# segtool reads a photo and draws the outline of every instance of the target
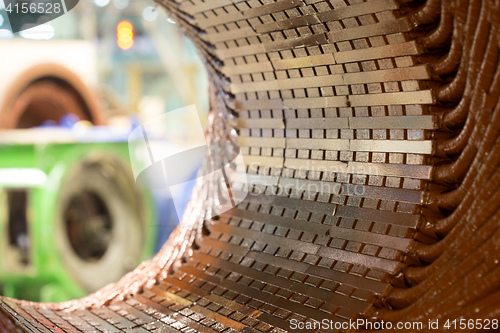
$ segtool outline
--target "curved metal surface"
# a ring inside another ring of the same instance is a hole
[[[234,209],[204,222],[203,218],[218,199],[215,182],[199,182],[183,220],[159,254],[119,281],[84,299],[61,304],[35,304],[3,298],[0,304],[5,316],[27,331],[224,332],[292,332],[291,322],[315,323],[325,319],[340,323],[362,318],[380,322],[421,322],[423,331],[430,330],[429,320],[440,319],[440,330],[447,319],[498,319],[500,308],[499,240],[498,219],[500,150],[498,146],[500,93],[498,1],[450,0],[409,1],[305,0],[258,1],[161,1],[203,54],[211,80],[211,114],[208,136],[212,143],[231,141],[234,148],[221,150],[215,143],[204,167],[223,165],[237,144],[244,154],[251,194]],[[300,332],[332,332],[324,328],[304,329]]]
[[[41,125],[44,121],[51,120],[58,122],[63,115],[73,113],[82,120],[87,120],[97,125],[102,125],[106,123],[106,114],[98,104],[97,99],[77,75],[67,68],[63,66],[50,63],[45,63],[31,67],[16,78],[6,93],[4,98],[0,103],[0,129],[27,128]]]

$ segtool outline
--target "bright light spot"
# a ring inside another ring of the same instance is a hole
[[[158,12],[155,7],[151,6],[147,6],[149,7],[145,7],[142,13],[143,18],[147,21],[150,22],[155,21],[158,15]]]
[[[119,40],[123,43],[127,43],[131,42],[132,38],[130,35],[121,35],[119,38]]]
[[[47,176],[42,170],[31,168],[8,168],[4,169],[0,169],[0,184],[7,186],[25,186],[42,185],[46,182]]]
[[[119,47],[120,48],[124,50],[130,49],[132,46],[134,41],[133,39],[134,35],[133,31],[133,27],[131,23],[127,21],[121,21],[117,26],[117,43]]]
[[[12,38],[14,37],[13,33],[9,30],[5,29],[0,29],[0,39],[5,38]]]
[[[3,25],[4,21],[4,19],[2,15],[0,15],[0,26]]]
[[[127,21],[121,21],[117,26],[117,31],[120,31],[122,29],[130,29],[128,30],[132,31],[133,27],[131,23]]]
[[[118,33],[120,36],[125,35],[129,36],[133,34],[131,29],[127,28],[122,28],[120,29],[119,29]]]
[[[117,42],[120,49],[126,50],[130,49],[133,45],[133,41],[125,42],[121,40],[117,40],[119,41]]]
[[[94,0],[95,5],[99,7],[103,7],[109,4],[110,0]]]
[[[54,37],[55,35],[55,30],[53,26],[49,24],[45,24],[39,25],[31,28],[27,28],[31,25],[27,24],[26,24],[21,27],[23,30],[19,33],[21,37],[28,39],[39,40],[48,40]]]
[[[113,2],[114,6],[118,9],[124,9],[129,6],[130,1],[128,0],[113,0]]]

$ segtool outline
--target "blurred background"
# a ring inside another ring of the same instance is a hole
[[[198,116],[180,113],[159,129],[151,140],[161,141],[179,137],[180,142],[168,142],[173,146],[189,141],[192,135],[190,131],[201,123],[205,129],[208,109],[208,87],[205,69],[192,44],[181,33],[177,24],[151,1],[139,0],[80,0],[76,7],[54,20],[17,33],[12,33],[4,3],[0,0],[0,294],[33,301],[56,302],[81,297],[117,280],[144,260],[154,256],[179,221],[168,190],[137,186],[131,168],[131,160],[147,169],[148,163],[143,160],[145,152],[131,151],[127,141],[129,133],[138,125],[166,112],[192,104],[196,105]],[[201,161],[193,159],[182,165],[183,172],[195,175]],[[189,198],[192,187],[186,184],[184,191],[185,203]]]

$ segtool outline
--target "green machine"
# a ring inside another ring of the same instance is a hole
[[[81,297],[117,280],[143,260],[151,257],[155,249],[155,212],[152,194],[136,186],[130,166],[127,133],[94,128],[89,128],[79,131],[61,128],[37,128],[0,131],[0,293],[6,296],[38,301],[53,302]]]

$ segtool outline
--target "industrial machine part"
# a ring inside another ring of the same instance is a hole
[[[157,218],[158,206],[154,201],[170,199],[138,188],[131,172],[126,131],[108,130],[83,126],[70,130],[71,126],[80,119],[85,124],[104,125],[106,116],[86,84],[95,84],[95,49],[91,41],[62,41],[39,42],[15,39],[0,41],[1,48],[9,51],[1,54],[0,71],[3,75],[0,84],[0,243],[0,294],[25,299],[53,302],[82,297],[118,279],[142,261],[156,253],[158,240],[163,243],[177,221]],[[59,123],[65,128],[31,128]]]
[[[211,80],[211,117],[208,136],[212,142],[233,138],[237,130],[239,148],[246,157],[248,181],[253,184],[246,200],[237,207],[213,219],[202,220],[216,195],[211,182],[199,183],[184,219],[159,254],[116,283],[82,300],[53,305],[35,304],[3,298],[0,304],[3,313],[0,324],[4,330],[37,332],[58,328],[66,331],[185,332],[284,332],[298,329],[302,332],[324,332],[384,328],[402,323],[408,331],[429,331],[435,328],[448,331],[485,329],[498,330],[500,304],[499,289],[499,151],[498,143],[500,120],[499,7],[498,1],[454,0],[358,0],[328,1],[294,0],[266,1],[166,1],[161,3],[197,45],[206,61]],[[225,150],[209,155],[205,164],[224,160]]]
[[[42,121],[51,120],[58,121],[64,115],[70,113],[76,114],[82,120],[87,120],[100,126],[105,123],[105,113],[100,109],[96,99],[87,87],[96,84],[95,48],[90,41],[78,41],[74,40],[37,42],[20,39],[0,40],[0,47],[7,51],[2,53],[0,57],[0,69],[2,76],[0,83],[0,129],[27,128],[41,125]]]
[[[54,301],[83,296],[117,280],[143,260],[149,258],[154,254],[156,221],[155,209],[151,192],[137,188],[130,166],[127,133],[107,132],[105,136],[94,133],[103,130],[90,127],[84,132],[78,133],[73,130],[61,128],[47,128],[0,131],[0,196],[1,200],[0,235],[0,280],[5,296]]]
[[[0,247],[3,254],[0,260],[0,294],[24,299],[54,302],[82,297],[118,279],[143,260],[152,257],[177,223],[171,199],[159,191],[140,190],[131,172],[127,140],[128,131],[118,132],[114,129],[91,128],[32,128],[60,123],[66,127],[81,119],[86,124],[102,125],[106,118],[96,99],[78,76],[67,68],[78,62],[77,72],[86,69],[84,81],[91,82],[93,48],[89,42],[70,41],[66,46],[58,42],[50,42],[41,52],[41,58],[17,61],[12,57],[0,65],[6,77],[0,84],[7,93],[0,96],[0,226]],[[5,43],[12,47],[10,57],[18,53],[23,57],[38,44],[15,40]],[[160,200],[167,203],[162,208],[156,203]],[[66,66],[51,64],[56,60]],[[82,61],[77,59],[89,56]]]

